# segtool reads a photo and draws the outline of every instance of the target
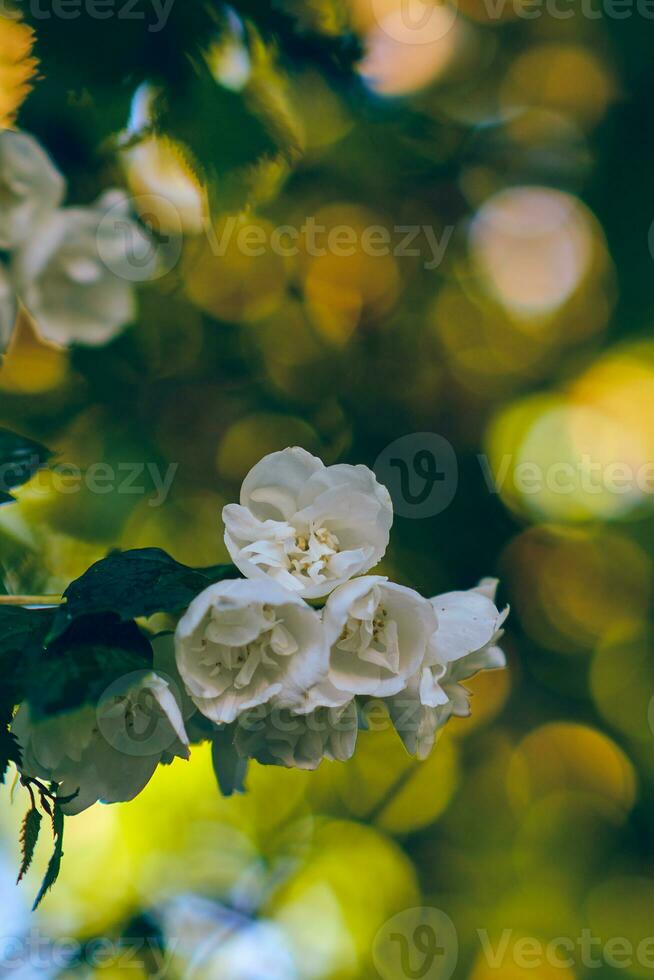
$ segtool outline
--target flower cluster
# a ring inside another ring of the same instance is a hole
[[[462,682],[481,670],[505,666],[505,657],[498,645],[506,613],[495,608],[495,581],[485,580],[475,589],[426,598],[371,571],[387,551],[393,516],[390,495],[366,466],[326,465],[297,446],[265,457],[246,475],[239,503],[224,507],[225,540],[234,564],[225,568],[230,576],[199,591],[177,623],[176,631],[149,638],[155,655],[150,669],[122,676],[108,687],[98,703],[46,719],[33,717],[29,703],[22,704],[11,725],[21,749],[23,775],[57,785],[62,812],[74,815],[96,802],[128,801],[143,789],[159,763],[188,757],[190,742],[210,740],[229,770],[252,758],[262,763],[313,770],[325,759],[344,761],[351,757],[372,700],[381,702],[408,751],[422,760],[431,752],[437,732],[450,717],[470,714],[469,694]]]
[[[130,216],[127,198],[119,191],[106,192],[92,207],[61,207],[65,192],[64,178],[38,142],[27,133],[3,128],[0,132],[0,249],[8,255],[7,261],[0,264],[0,343],[6,346],[14,326],[19,301],[29,310],[43,339],[62,345],[74,343],[104,345],[133,319],[135,314],[133,289],[134,265],[138,262],[138,278],[144,280],[154,274],[156,258],[149,236]]]
[[[426,599],[415,591],[368,572],[381,560],[388,544],[393,515],[389,494],[366,466],[326,465],[297,446],[265,457],[246,475],[239,504],[224,507],[225,540],[233,562],[247,578],[219,583],[199,594],[179,623],[175,637],[177,666],[187,691],[201,713],[217,725],[235,725],[234,744],[239,754],[266,762],[314,770],[324,758],[346,760],[354,753],[360,718],[369,699],[381,699],[408,750],[422,759],[430,752],[438,729],[453,715],[469,715],[469,696],[461,682],[483,669],[503,667],[506,659],[497,644],[506,612],[500,613],[494,603],[495,582],[485,581],[476,589]],[[327,599],[320,610],[308,601]]]

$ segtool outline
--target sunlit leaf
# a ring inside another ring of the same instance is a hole
[[[17,881],[20,882],[27,873],[31,866],[40,830],[42,819],[42,815],[34,805],[26,814],[22,826],[20,836],[20,841],[22,860]]]
[[[59,806],[55,805],[52,818],[54,839],[54,851],[49,863],[39,892],[33,907],[33,911],[36,910],[47,893],[55,884],[60,872],[63,852],[64,816]]]

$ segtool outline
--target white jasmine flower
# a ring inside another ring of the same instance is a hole
[[[389,697],[404,689],[425,659],[428,643],[437,626],[436,616],[430,603],[416,592],[377,576],[365,576],[339,587],[329,598],[323,611],[323,621],[330,650],[329,672],[326,680],[307,692],[303,705],[305,711],[320,705],[337,706],[357,695],[368,695],[372,697]]]
[[[58,796],[65,799],[76,794],[71,801],[62,805],[63,812],[69,815],[78,814],[100,800],[105,803],[129,801],[142,791],[165,755],[176,754],[184,758],[189,758],[188,741],[179,707],[166,681],[154,672],[146,672],[133,686],[103,697],[97,707],[87,705],[77,710],[38,720],[33,719],[27,702],[20,707],[12,724],[12,730],[20,743],[23,761],[22,772],[29,776],[59,784]]]
[[[65,181],[47,154],[33,137],[26,133],[3,128],[0,132],[0,248],[8,250],[22,244],[31,236],[34,226],[42,215],[59,206],[64,196]]]
[[[201,712],[216,723],[232,723],[241,712],[274,700],[281,707],[292,707],[301,697],[303,692],[325,676],[328,662],[328,648],[319,615],[297,596],[273,582],[230,580],[211,586],[195,598],[178,624],[176,635],[176,653],[178,669],[190,695]]]
[[[106,344],[133,320],[136,312],[133,283],[150,277],[155,272],[156,258],[152,243],[146,233],[129,217],[126,200],[107,194],[93,208],[63,208],[46,214],[32,230],[29,240],[12,258],[11,275],[19,296],[34,318],[39,331],[45,339],[65,346],[73,342],[94,346]],[[110,207],[113,215],[108,220],[106,212]]]
[[[321,460],[295,446],[266,456],[248,473],[241,488],[240,505],[231,504],[224,507],[225,541],[233,562],[249,578],[268,578],[306,598],[317,598],[328,594],[339,585],[373,567],[386,552],[393,515],[389,492],[376,481],[374,473],[365,466],[337,465],[326,467]]]
[[[494,604],[497,580],[483,580],[475,589],[444,594],[429,600],[438,618],[438,628],[431,637],[425,659],[419,671],[411,678],[406,690],[387,702],[391,717],[408,750],[424,759],[432,749],[437,731],[453,716],[464,717],[470,715],[470,693],[461,683],[482,670],[502,668],[506,665],[505,655],[497,644],[503,633],[502,626],[509,612],[508,607],[501,613]]]
[[[314,771],[324,759],[342,761],[350,759],[354,753],[358,729],[358,719],[355,701],[351,700],[347,704],[333,708],[321,707],[310,713],[299,715],[286,710],[274,709],[265,711],[263,715],[256,709],[241,716],[238,720],[234,744],[241,757],[251,757],[264,764],[272,764]]]

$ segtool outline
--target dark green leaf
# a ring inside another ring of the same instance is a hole
[[[53,454],[43,446],[31,440],[5,429],[0,428],[0,504],[7,503],[14,500],[10,491],[27,482],[40,467],[47,463]]]
[[[148,640],[133,622],[122,623],[114,614],[100,614],[82,618],[75,622],[32,663],[27,685],[27,698],[33,715],[37,718],[76,709],[87,703],[96,703],[110,684],[127,674],[150,669],[152,664],[152,649]]]
[[[273,41],[279,51],[281,60],[294,68],[306,62],[314,69],[319,66],[325,73],[336,77],[354,75],[356,66],[363,56],[363,50],[360,38],[348,29],[346,7],[337,0],[314,4],[301,0],[273,0],[262,5],[261,0],[233,0],[231,6],[244,18],[253,22],[264,39]],[[325,33],[321,28],[321,22],[327,18],[342,21],[342,33]]]
[[[22,825],[20,836],[20,840],[22,859],[17,883],[19,883],[27,873],[31,865],[39,835],[42,819],[42,815],[35,806],[27,812]]]
[[[233,565],[221,565],[206,569],[193,569],[179,563],[162,550],[154,548],[115,552],[95,564],[80,578],[71,584],[64,594],[66,602],[57,612],[49,640],[57,639],[79,617],[104,613],[113,613],[123,621],[151,615],[157,612],[177,613],[185,609],[198,594],[211,584],[229,578],[240,577]]]
[[[228,797],[236,793],[245,793],[245,780],[249,760],[239,757],[233,744],[233,725],[227,725],[218,729],[212,739],[212,755],[213,767],[220,790],[224,796]]]
[[[22,761],[21,753],[19,744],[15,736],[4,726],[0,728],[0,784],[4,784],[6,776],[10,763],[13,762],[17,767],[21,765]]]
[[[54,609],[31,609],[3,605],[0,609],[0,676],[2,680],[2,692],[0,696],[3,709],[9,710],[22,700],[25,694],[27,679],[31,672],[33,661],[41,655],[45,644],[45,639],[52,626],[54,619]]]
[[[212,201],[222,209],[236,209],[244,205],[247,192],[246,171],[263,159],[275,155],[279,148],[263,120],[250,106],[245,95],[225,88],[216,81],[204,59],[199,59],[193,73],[184,86],[172,87],[161,94],[156,106],[155,131],[176,141],[186,149],[190,165],[209,188]]]
[[[54,851],[47,868],[45,876],[32,910],[36,910],[47,893],[53,886],[59,876],[63,854],[64,816],[59,806],[55,805],[52,818],[54,839]]]

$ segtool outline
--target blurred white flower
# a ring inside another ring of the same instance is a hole
[[[321,707],[310,713],[299,715],[286,710],[273,708],[262,713],[255,709],[242,715],[238,720],[234,743],[238,753],[243,757],[254,758],[264,764],[282,765],[288,768],[315,770],[324,759],[342,761],[350,759],[354,753],[358,729],[358,718],[355,701],[351,700],[339,707]]]
[[[386,552],[393,515],[390,495],[367,467],[342,464],[325,467],[323,462],[298,446],[267,455],[248,472],[241,489],[240,504],[228,504],[223,511],[226,545],[235,564],[249,578],[271,579],[288,589],[308,598],[324,597],[339,585],[373,567]]]
[[[176,653],[178,669],[190,695],[201,712],[216,723],[231,723],[241,712],[273,700],[279,707],[294,707],[305,691],[326,675],[328,660],[328,650],[320,616],[295,594],[288,592],[273,582],[247,581],[238,579],[223,582],[209,587],[193,601],[179,623],[176,632]]]
[[[188,741],[178,704],[166,681],[153,671],[141,674],[136,684],[103,697],[97,706],[87,705],[77,710],[37,720],[33,719],[27,702],[20,707],[12,724],[12,730],[20,742],[23,757],[22,772],[29,776],[59,784],[58,795],[62,799],[78,794],[71,801],[62,805],[63,812],[69,815],[78,814],[98,801],[112,803],[132,800],[146,786],[163,757],[173,754],[188,758]]]
[[[8,250],[22,244],[31,236],[34,226],[42,215],[58,207],[63,199],[65,188],[64,179],[48,155],[30,134],[3,128],[0,132],[0,248]]]
[[[18,308],[16,295],[6,266],[0,263],[0,351],[4,351],[9,343],[14,327],[16,321]]]
[[[425,659],[428,643],[437,626],[437,619],[431,604],[416,592],[377,576],[365,576],[339,587],[329,598],[323,611],[323,621],[330,650],[330,664],[327,679],[306,693],[304,708],[309,710],[318,705],[337,706],[357,695],[368,695],[372,697],[389,697],[404,689]]]
[[[436,733],[452,716],[464,717],[470,715],[470,694],[461,682],[483,670],[503,668],[506,664],[505,655],[497,644],[503,633],[502,626],[510,609],[500,612],[495,605],[496,580],[486,579],[472,590],[453,592],[434,597],[430,601],[438,619],[438,626],[429,643],[426,657],[420,669],[411,679],[406,689],[388,702],[391,717],[408,750],[424,759],[432,749]]]
[[[127,199],[110,192],[90,208],[63,208],[43,216],[22,248],[11,257],[11,275],[16,291],[34,319],[40,334],[46,339],[64,346],[74,342],[89,345],[103,345],[119,333],[136,316],[133,282],[146,280],[156,273],[156,252],[148,235],[129,216]]]

